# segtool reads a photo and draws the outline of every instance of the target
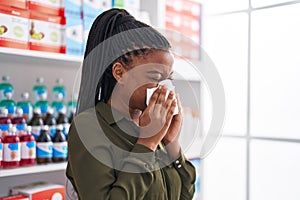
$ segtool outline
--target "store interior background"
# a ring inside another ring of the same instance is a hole
[[[201,162],[200,179],[201,190],[197,199],[208,200],[272,200],[300,200],[300,194],[299,186],[300,182],[300,94],[300,59],[299,55],[300,49],[300,1],[276,0],[196,0],[202,4],[201,25],[201,46],[213,61],[219,72],[224,85],[226,100],[226,118],[221,138],[211,153]],[[50,80],[47,84],[51,89],[54,84],[58,74],[64,74],[64,81],[68,91],[73,91],[74,79],[78,70],[78,61],[64,61],[52,59],[33,58],[21,55],[17,60],[14,55],[1,52],[0,57],[1,67],[0,65],[1,75],[7,74],[11,76],[15,85],[20,85],[24,88],[31,88],[37,76],[42,76]],[[150,20],[155,21],[156,25],[161,25],[160,17],[164,1],[156,0],[147,0],[149,5]],[[30,180],[45,179],[51,182],[64,182],[63,171],[56,171],[51,173],[37,174],[30,175]],[[22,176],[6,177],[0,179],[0,189],[7,184],[27,182],[29,176],[21,175]],[[199,82],[191,81],[193,87],[199,89]],[[209,127],[209,119],[205,118],[203,126]],[[209,105],[209,101],[207,97],[204,104],[200,101],[202,106]],[[20,69],[26,69],[23,76],[19,75]],[[16,89],[16,96],[20,96],[21,90]],[[202,111],[203,119],[206,112]],[[203,108],[208,112],[208,108]]]

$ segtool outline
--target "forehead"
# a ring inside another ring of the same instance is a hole
[[[156,50],[154,50],[154,51],[146,55],[142,58],[141,59],[137,59],[134,63],[134,68],[141,66],[140,70],[147,71],[154,70],[158,70],[161,72],[169,74],[172,70],[174,61],[174,57],[173,54],[168,51]]]

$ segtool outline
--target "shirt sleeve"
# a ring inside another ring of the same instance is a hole
[[[187,160],[182,152],[180,152],[180,154],[179,158],[174,161],[173,164],[174,167],[178,173],[181,179],[182,187],[181,186],[180,200],[188,200],[192,199],[195,191],[195,186],[196,174],[195,167]]]
[[[154,180],[154,173],[151,168],[155,165],[155,160],[154,153],[149,149],[143,145],[135,144],[130,154],[122,162],[121,170],[114,169],[104,164],[95,158],[85,147],[82,143],[74,127],[71,127],[69,134],[69,156],[68,160],[70,169],[69,178],[72,173],[72,182],[74,185],[80,199],[88,200],[101,199],[117,199],[121,200],[138,199],[143,199]],[[97,152],[101,152],[103,156],[110,157],[112,152],[109,146],[99,145],[97,148]],[[135,170],[140,170],[144,173],[134,173]]]

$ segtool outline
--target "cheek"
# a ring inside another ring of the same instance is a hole
[[[150,88],[157,87],[157,84],[153,83],[154,84],[147,84],[140,87],[135,90],[132,94],[130,98],[130,103],[131,107],[136,107],[141,110],[145,108],[146,104],[146,94],[147,88]]]

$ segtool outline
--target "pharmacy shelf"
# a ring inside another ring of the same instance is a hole
[[[47,65],[45,66],[56,65],[60,64],[58,65],[73,67],[80,67],[83,57],[63,54],[58,53],[42,52],[29,50],[25,50],[10,48],[0,47],[0,58],[1,62],[11,62],[13,61],[19,63],[40,64]]]
[[[13,176],[39,173],[49,172],[65,170],[67,165],[67,162],[62,162],[64,163],[55,163],[40,165],[36,165],[32,166],[15,168],[11,169],[0,169],[0,178],[5,177],[9,177]]]

